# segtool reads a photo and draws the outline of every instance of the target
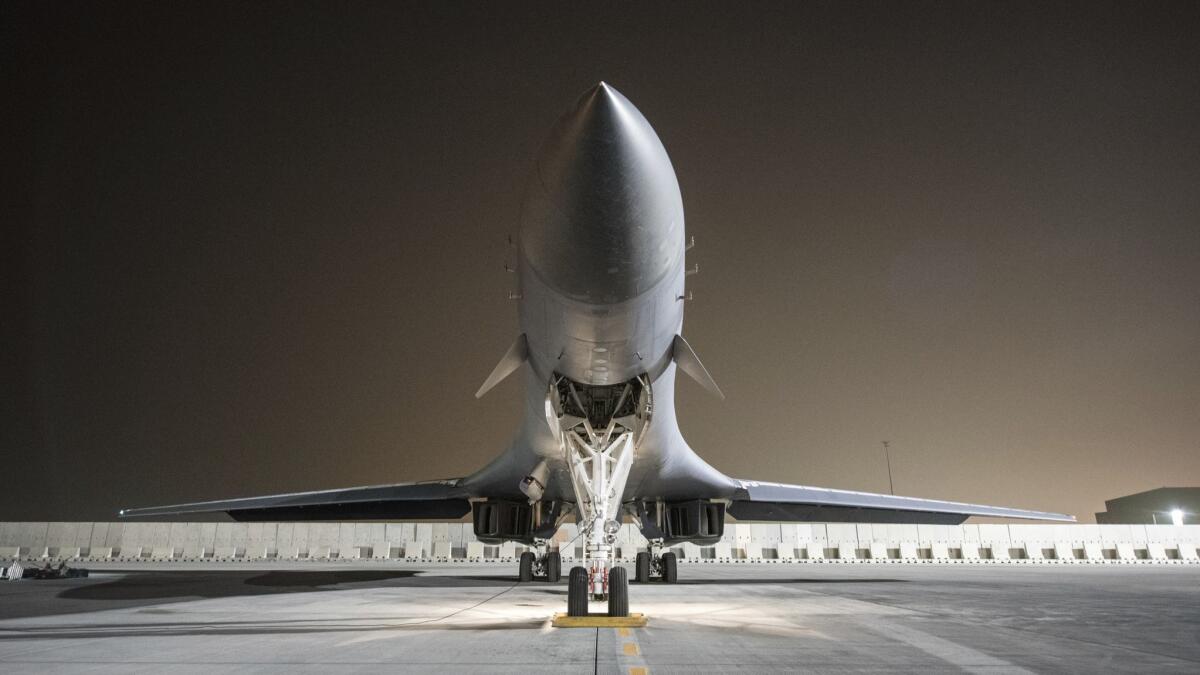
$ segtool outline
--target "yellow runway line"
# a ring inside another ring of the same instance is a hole
[[[623,644],[623,653],[628,656],[639,656],[638,644],[630,642]]]

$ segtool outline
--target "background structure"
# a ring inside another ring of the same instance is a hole
[[[6,520],[107,520],[117,507],[464,475],[507,445],[517,417],[516,377],[479,402],[471,396],[517,331],[504,243],[517,219],[524,179],[543,135],[577,95],[602,78],[624,92],[656,127],[677,169],[698,265],[684,331],[729,397],[721,404],[682,381],[679,413],[686,436],[706,460],[735,476],[877,491],[888,489],[881,439],[889,439],[897,493],[1090,514],[1109,496],[1200,481],[1200,57],[1196,3],[1035,5],[714,5],[658,3],[565,14],[550,6],[307,4],[7,4],[0,12],[5,95],[3,315],[0,321],[0,511]]]

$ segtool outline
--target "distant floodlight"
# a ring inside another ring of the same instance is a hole
[[[1182,509],[1173,509],[1170,513],[1172,520],[1173,525],[1178,526],[1183,525],[1183,517],[1184,515]]]

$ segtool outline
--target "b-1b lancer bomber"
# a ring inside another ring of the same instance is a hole
[[[461,478],[123,510],[124,517],[224,512],[239,521],[457,519],[472,514],[475,535],[484,543],[519,542],[531,548],[520,557],[519,579],[559,581],[562,558],[551,544],[560,525],[573,516],[585,545],[582,564],[569,571],[568,614],[585,615],[589,600],[607,600],[610,616],[628,615],[628,572],[616,564],[614,544],[621,521],[628,516],[649,542],[649,550],[636,555],[635,580],[675,582],[678,562],[669,547],[685,541],[708,546],[721,539],[727,514],[740,520],[957,524],[972,516],[1074,521],[1061,514],[731,478],[704,461],[686,443],[677,424],[674,401],[676,374],[683,371],[716,397],[723,394],[681,333],[688,275],[683,205],[674,169],[660,140],[643,115],[621,94],[603,82],[590,89],[553,127],[536,160],[523,202],[517,239],[520,333],[476,394],[477,398],[518,370],[525,381],[523,415],[512,445],[484,468]]]

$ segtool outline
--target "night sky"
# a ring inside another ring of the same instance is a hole
[[[1107,498],[1160,486],[1200,482],[1200,3],[959,4],[721,5],[612,3],[600,14],[520,4],[296,3],[83,3],[36,3],[0,9],[3,57],[3,352],[0,356],[0,520],[109,520],[120,507],[467,475],[506,447],[517,425],[519,377],[478,401],[472,395],[518,332],[505,235],[514,234],[525,179],[543,136],[580,94],[602,78],[623,92],[655,126],[677,170],[697,265],[683,331],[729,398],[719,403],[686,378],[679,383],[679,419],[690,444],[715,467],[737,477],[887,492],[882,440],[891,440],[896,493],[1074,513],[1087,523]]]

